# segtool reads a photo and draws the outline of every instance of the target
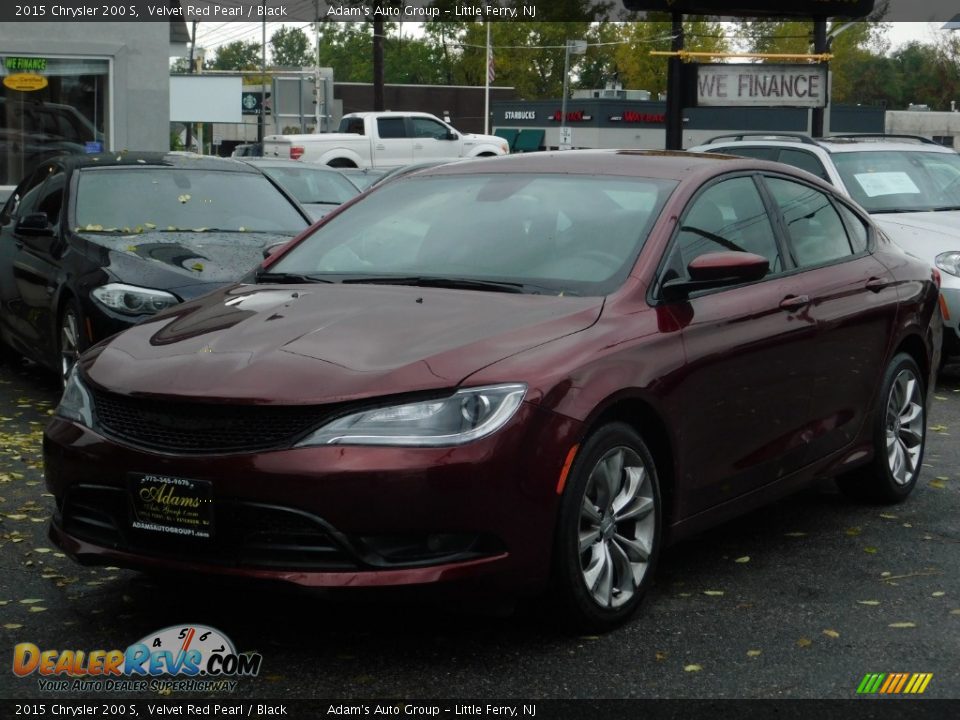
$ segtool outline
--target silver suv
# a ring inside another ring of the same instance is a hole
[[[941,271],[944,323],[944,356],[960,354],[960,154],[923,137],[878,134],[838,135],[816,139],[804,135],[784,133],[744,133],[719,136],[702,145],[688,149],[697,152],[716,152],[782,162],[806,170],[839,188],[863,207],[887,236],[908,253],[929,263]]]

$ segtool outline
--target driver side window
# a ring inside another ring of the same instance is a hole
[[[752,177],[740,177],[716,183],[703,192],[689,205],[680,222],[680,229],[669,255],[665,280],[690,278],[686,269],[691,261],[703,254],[728,251],[753,253],[768,259],[771,273],[780,271],[782,265],[774,232],[762,200]]]

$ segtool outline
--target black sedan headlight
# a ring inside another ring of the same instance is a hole
[[[92,297],[105,307],[120,313],[131,315],[152,315],[180,303],[180,299],[169,292],[119,283],[110,283],[96,288],[91,291]]]
[[[72,420],[89,428],[93,428],[94,422],[93,416],[94,408],[92,395],[80,380],[77,367],[75,364],[70,371],[65,383],[64,391],[59,404],[55,411],[55,415]]]

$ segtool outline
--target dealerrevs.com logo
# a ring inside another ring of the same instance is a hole
[[[237,687],[239,677],[253,677],[259,674],[263,656],[256,652],[238,653],[229,637],[214,628],[201,625],[181,625],[169,627],[147,636],[123,650],[42,650],[32,642],[15,645],[13,657],[13,673],[23,678],[36,674],[40,691],[76,691],[231,692]]]

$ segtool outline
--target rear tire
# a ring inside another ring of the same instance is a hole
[[[623,423],[615,422],[600,427],[583,444],[573,465],[561,502],[554,553],[557,594],[566,619],[579,630],[606,631],[626,622],[636,611],[651,582],[660,546],[661,528],[661,499],[656,468],[651,454],[636,430]]]
[[[887,504],[903,502],[912,491],[921,472],[926,433],[926,388],[919,368],[911,356],[901,352],[892,359],[884,374],[872,435],[875,455],[871,463],[837,480],[839,488],[845,495],[858,500]]]

